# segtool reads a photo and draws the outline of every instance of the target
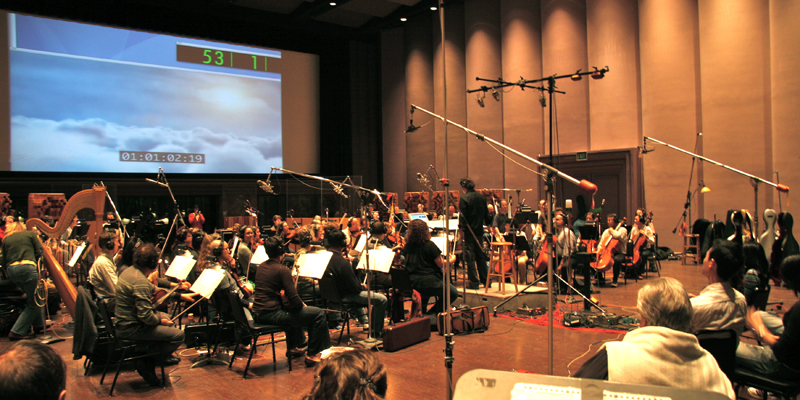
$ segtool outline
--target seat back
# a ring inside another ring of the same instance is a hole
[[[696,333],[699,345],[713,355],[717,362],[720,368],[732,382],[733,381],[736,362],[736,349],[738,345],[738,338],[736,332],[732,329],[725,330],[704,330]]]
[[[759,310],[765,311],[769,298],[771,290],[771,286],[768,285],[764,288],[756,288],[748,298],[747,301],[748,306],[755,306]]]
[[[338,290],[336,286],[335,279],[332,274],[327,270],[323,275],[319,282],[320,293],[320,297],[327,302],[329,302],[337,304],[341,304],[341,299]]]
[[[392,280],[392,285],[394,289],[399,290],[412,290],[409,273],[407,270],[399,268],[391,268],[390,273]]]
[[[227,299],[225,299],[229,302],[232,314],[236,323],[243,327],[248,328],[253,328],[245,313],[244,306],[240,303],[238,293],[229,290],[225,290]]]
[[[120,341],[115,332],[114,326],[107,305],[106,300],[101,296],[97,296],[96,304],[97,304],[99,312],[102,318],[105,330],[107,335],[113,339],[117,346],[121,347]]]

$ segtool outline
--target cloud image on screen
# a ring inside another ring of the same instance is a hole
[[[279,79],[265,79],[207,72],[49,55],[23,51],[11,51],[11,170],[16,171],[110,172],[154,172],[161,166],[166,172],[187,173],[262,173],[274,166],[282,166],[281,83]],[[204,154],[204,163],[120,162],[120,154],[124,151]]]

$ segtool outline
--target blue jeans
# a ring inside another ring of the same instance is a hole
[[[286,332],[287,350],[294,349],[302,345],[305,340],[304,329],[305,327],[309,334],[308,347],[307,353],[313,356],[331,347],[330,337],[327,325],[327,320],[324,311],[316,307],[306,306],[298,310],[291,310],[279,309],[271,311],[263,311],[255,315],[255,319],[259,324],[279,325],[287,327]]]
[[[736,365],[740,366],[769,377],[792,380],[796,379],[800,379],[800,371],[795,371],[790,369],[776,358],[770,346],[766,345],[761,346],[740,342],[736,351]],[[760,311],[760,315],[765,325],[772,334],[779,336],[783,334],[784,328],[782,319],[772,314]]]
[[[384,322],[388,300],[382,293],[371,292],[372,318],[372,322],[371,329],[373,334],[377,334],[383,330]],[[367,293],[366,289],[357,294],[349,294],[341,297],[342,302],[362,305],[366,306],[368,301]]]
[[[43,327],[43,311],[41,306],[37,305],[36,300],[36,289],[38,281],[37,266],[28,264],[11,265],[7,269],[8,278],[17,285],[27,295],[26,305],[16,322],[12,327],[11,332],[23,336],[29,334],[31,325],[38,327]],[[46,297],[42,302],[46,303]]]

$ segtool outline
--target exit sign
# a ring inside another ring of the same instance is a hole
[[[579,152],[577,153],[576,154],[576,160],[579,161],[583,161],[587,160],[587,152]]]

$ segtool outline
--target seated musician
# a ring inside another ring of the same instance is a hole
[[[312,246],[312,235],[309,229],[304,227],[298,231],[297,238],[299,245],[298,249],[295,254],[296,254],[294,266],[292,274],[296,279],[296,286],[298,294],[303,298],[309,299],[315,297],[319,292],[319,288],[314,279],[297,276],[299,268],[297,261],[302,254],[310,253],[314,251],[314,246]]]
[[[443,260],[441,251],[437,245],[430,240],[431,236],[427,224],[422,220],[412,220],[409,224],[406,240],[406,245],[403,250],[402,254],[405,258],[405,268],[409,273],[412,288],[419,292],[425,304],[430,297],[437,297],[436,303],[427,313],[436,314],[444,311],[444,301],[442,297],[443,287]],[[451,305],[458,297],[458,292],[454,284],[448,283],[449,287]],[[450,253],[450,263],[455,262],[455,255]]]
[[[308,228],[311,236],[311,241],[317,244],[321,244],[324,236],[323,233],[323,229],[324,225],[319,215],[315,215],[314,219]]]
[[[528,255],[524,248],[520,248],[514,247],[515,254],[514,255],[517,261],[517,270],[519,282],[523,283],[527,282],[527,263],[529,259]],[[511,231],[512,225],[516,227],[516,222],[510,219],[506,219],[502,226],[502,230],[504,241],[512,243],[515,243],[516,239]],[[522,234],[518,232],[516,236],[521,236]]]
[[[642,217],[642,221],[647,221],[647,214],[646,214],[644,209],[639,207],[636,211],[636,215],[638,215]],[[651,220],[644,225],[648,226],[654,235],[656,232],[654,225],[651,218]]]
[[[209,307],[209,321],[213,320],[218,311],[226,320],[233,321],[233,316],[230,303],[228,302],[224,291],[237,290],[242,294],[246,294],[240,287],[238,282],[231,273],[231,269],[235,262],[231,256],[229,251],[227,242],[222,241],[218,234],[207,235],[206,244],[202,247],[196,266],[200,271],[207,269],[214,269],[220,272],[223,272],[225,276],[217,287],[212,298],[212,303]],[[247,305],[245,300],[242,305]]]
[[[380,337],[382,333],[388,300],[384,295],[373,291],[368,298],[366,286],[361,284],[355,275],[350,261],[344,258],[342,254],[346,247],[346,237],[342,231],[334,230],[328,236],[329,251],[333,253],[326,270],[326,275],[331,274],[334,279],[340,298],[343,302],[357,304],[366,306],[369,298],[372,306],[372,323],[370,327],[373,337]],[[363,326],[368,323],[367,315],[356,315]]]
[[[239,269],[245,274],[246,274],[248,279],[253,280],[258,266],[250,266],[250,260],[255,249],[258,245],[256,233],[257,231],[257,227],[245,225],[240,228],[239,234],[240,232],[241,241],[237,250],[236,251],[236,258]]]
[[[638,279],[643,279],[643,275],[646,267],[648,258],[653,255],[651,248],[655,243],[655,237],[653,232],[649,226],[645,225],[644,220],[644,216],[638,214],[638,211],[634,218],[634,225],[631,230],[630,235],[630,240],[635,246],[639,245],[639,263],[634,266],[638,275]]]
[[[116,302],[115,299],[115,294],[118,277],[117,274],[117,268],[114,259],[120,248],[120,241],[116,233],[107,231],[100,234],[98,240],[98,246],[100,253],[92,265],[89,271],[88,281],[94,288],[96,294],[102,296],[107,300],[109,312],[113,315]]]
[[[602,234],[598,247],[598,260],[599,262],[600,255],[604,253],[612,239],[616,239],[618,242],[614,251],[616,251],[613,257],[614,261],[613,268],[613,279],[610,287],[617,287],[617,283],[620,272],[620,268],[626,257],[626,247],[627,231],[619,222],[619,220],[616,214],[609,214],[607,218],[608,227]]]
[[[278,233],[278,227],[279,229],[282,225],[282,218],[281,216],[276,214],[272,218],[273,226],[269,229],[275,233]]]
[[[300,298],[292,281],[291,272],[283,263],[283,248],[281,240],[273,236],[266,240],[264,246],[269,259],[260,265],[256,274],[255,301],[252,308],[254,320],[261,324],[269,324],[287,326],[287,357],[298,357],[303,354],[299,348],[305,343],[304,328],[308,331],[309,336],[307,353],[305,361],[306,366],[313,366],[321,362],[321,352],[331,347],[325,312],[319,308],[306,306]],[[289,304],[284,306],[281,298],[281,292],[284,292]]]
[[[159,253],[152,244],[144,244],[137,248],[134,255],[132,268],[127,268],[119,277],[116,288],[116,332],[120,339],[151,342],[151,350],[155,350],[163,360],[168,357],[184,342],[184,332],[174,327],[166,314],[155,311],[151,301],[155,288],[147,277],[156,271],[159,258]],[[151,385],[156,386],[160,384],[158,377],[155,373],[156,359],[147,358],[136,360],[136,371]],[[182,295],[186,300],[191,301],[191,295]]]
[[[577,251],[577,242],[573,231],[566,226],[564,214],[556,214],[554,218],[556,253],[556,263],[554,268],[554,272],[559,274],[565,281],[569,282],[569,268],[573,253]],[[559,281],[559,292],[566,292],[567,288],[563,283]]]
[[[373,221],[370,227],[370,237],[366,246],[366,250],[380,249],[381,248],[396,249],[394,244],[387,237],[387,229],[385,224],[380,221]],[[378,271],[371,271],[371,276],[369,282],[370,286],[376,284],[388,288],[392,287],[391,274]],[[361,257],[364,257],[363,252]]]
[[[499,205],[498,213],[493,217],[491,229],[493,241],[502,242],[504,233],[503,228],[507,221],[511,221],[510,220],[507,215],[508,213],[508,205],[506,200],[502,200]]]
[[[346,246],[349,251],[349,254],[354,256],[359,254],[353,250],[358,243],[359,238],[362,233],[360,223],[360,219],[356,217],[352,217],[348,220],[347,227],[342,231],[345,235],[346,239]]]

